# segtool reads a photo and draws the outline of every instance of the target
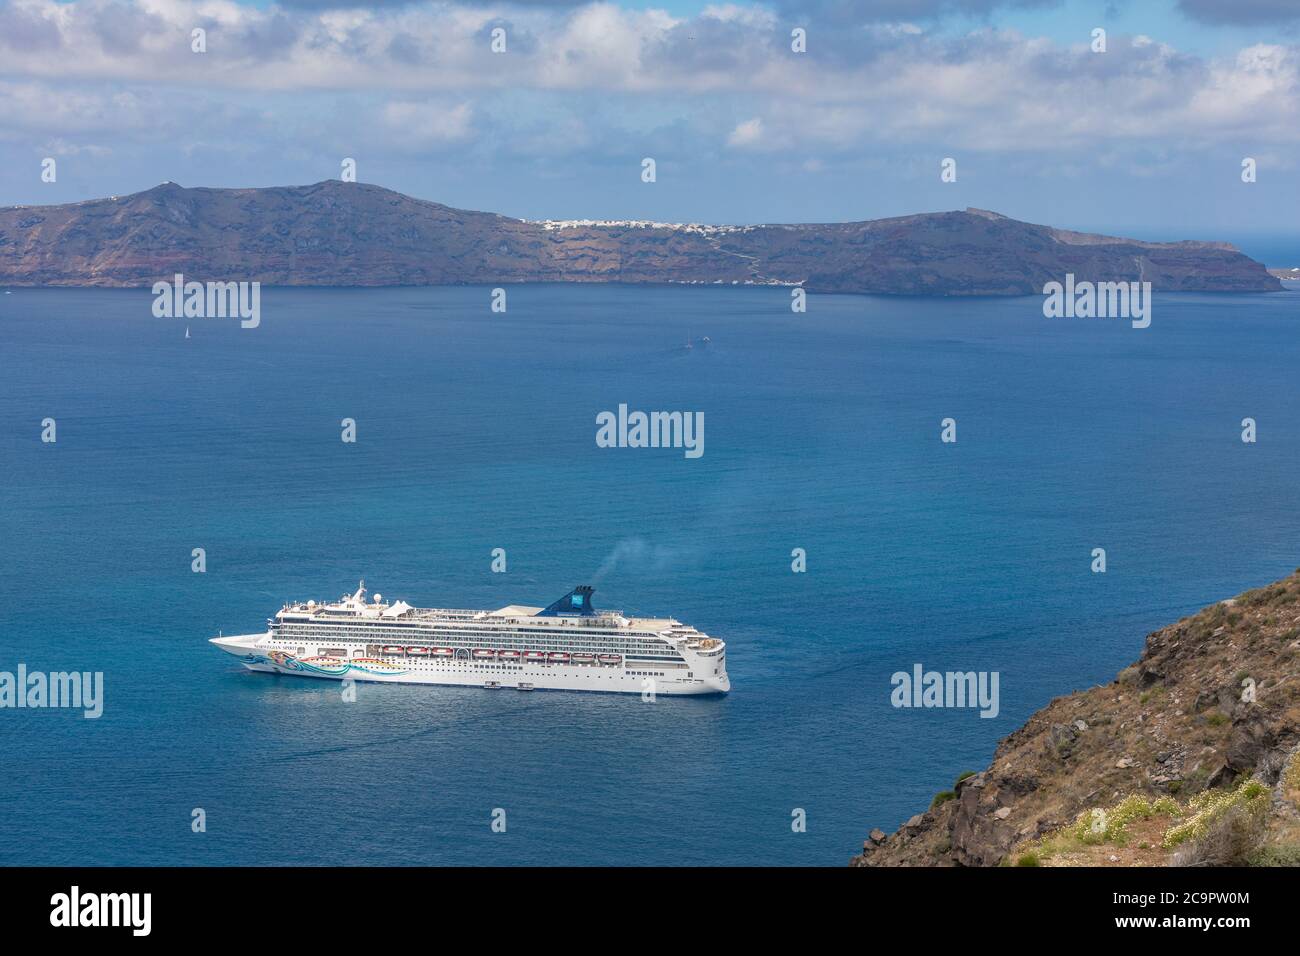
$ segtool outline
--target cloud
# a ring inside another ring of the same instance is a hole
[[[1019,8],[1038,8],[1059,6],[1063,0],[782,0],[779,7],[784,18],[794,22],[841,26],[859,24],[933,20],[956,15],[987,17],[998,9]]]
[[[327,10],[400,8],[414,6],[427,2],[427,0],[276,0],[279,6],[286,8],[318,11]],[[528,8],[570,8],[591,1],[589,0],[507,0],[504,5]],[[487,4],[473,0],[446,0],[446,2],[473,7],[483,7]]]
[[[381,114],[383,124],[394,134],[392,140],[408,146],[426,147],[463,142],[472,135],[473,108],[466,102],[452,106],[444,103],[396,101],[385,105]]]
[[[216,141],[259,135],[273,142],[298,136],[313,151],[371,136],[373,147],[435,152],[451,144],[475,144],[516,155],[649,155],[714,155],[755,150],[833,165],[836,157],[893,147],[918,153],[1099,151],[1119,144],[1150,144],[1175,150],[1230,144],[1293,146],[1300,138],[1296,46],[1263,43],[1217,59],[1190,55],[1154,39],[1113,35],[1106,54],[1008,30],[931,31],[912,23],[872,23],[841,31],[810,31],[808,54],[790,51],[788,24],[769,8],[715,5],[690,18],[603,3],[557,8],[543,4],[486,10],[454,4],[321,11],[243,6],[209,0],[0,0],[0,63],[22,95],[0,107],[7,122],[47,138],[135,133],[145,101],[161,116],[181,115]],[[191,53],[188,34],[196,23],[209,31],[207,54]],[[508,53],[493,54],[487,38],[496,24],[508,30]],[[934,10],[943,4],[884,3],[881,10]],[[813,5],[847,15],[859,8],[850,3]],[[991,7],[988,3],[961,3],[967,12]]]
[[[742,122],[735,127],[728,138],[728,145],[739,148],[745,148],[759,145],[763,137],[763,124],[761,118],[753,118]]]
[[[1293,0],[1207,0],[1179,0],[1178,9],[1190,18],[1206,23],[1224,25],[1232,24],[1255,25],[1300,23],[1300,4]]]

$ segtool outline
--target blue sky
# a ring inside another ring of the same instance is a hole
[[[331,0],[0,0],[0,203],[48,204],[132,192],[169,180],[192,186],[258,186],[313,182],[337,176],[344,157],[356,158],[360,179],[447,204],[533,218],[625,218],[717,222],[836,221],[978,205],[1031,221],[1159,238],[1224,238],[1288,248],[1300,209],[1300,4],[1292,0],[1062,0],[777,0],[763,4],[653,3],[397,3],[331,8]],[[1247,156],[1257,163],[1258,181],[1242,183],[1240,165]],[[940,182],[940,163],[957,159],[957,182]],[[807,29],[807,52],[789,49],[794,27]],[[506,30],[506,53],[490,51],[492,28]],[[191,52],[191,30],[207,31],[207,52]],[[656,159],[657,182],[641,182],[641,161]],[[1106,53],[1088,48],[1096,27],[1107,30]],[[57,161],[57,182],[41,182],[41,161]]]

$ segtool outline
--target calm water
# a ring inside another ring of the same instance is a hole
[[[1038,298],[973,302],[812,296],[807,315],[792,315],[785,290],[527,286],[511,288],[507,315],[488,312],[488,289],[265,290],[261,329],[209,320],[154,320],[148,291],[17,291],[0,299],[0,669],[103,670],[107,710],[97,722],[68,711],[0,711],[0,863],[211,864],[844,864],[873,825],[889,829],[920,810],[962,770],[984,767],[996,741],[1054,696],[1107,679],[1139,653],[1145,633],[1206,603],[1286,574],[1300,562],[1300,294],[1158,297],[1152,328],[1135,332],[1124,322],[1043,319]],[[730,697],[687,699],[360,685],[356,703],[342,703],[338,684],[248,674],[205,638],[254,630],[288,598],[335,598],[361,578],[389,598],[476,607],[549,602],[580,582],[596,583],[598,605],[673,614],[729,641]],[[1001,672],[1001,715],[891,709],[889,675],[913,665]],[[706,454],[596,448],[594,415],[617,406],[705,411]],[[1091,548],[1107,548],[1109,573],[1089,573]],[[957,418],[959,443],[940,444],[939,421]],[[1244,416],[1259,420],[1259,444],[1239,441]],[[340,442],[341,418],[358,420],[358,444]],[[490,551],[507,549],[509,573],[490,573]],[[44,417],[58,420],[58,444],[39,442]],[[207,549],[208,573],[190,573],[193,547]],[[808,573],[790,572],[794,547],[808,550]],[[791,809],[807,810],[807,833],[791,832]],[[508,811],[505,835],[488,827],[495,807]],[[207,811],[207,833],[190,832],[194,807]],[[683,350],[688,334],[713,343]]]

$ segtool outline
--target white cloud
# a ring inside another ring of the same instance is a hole
[[[382,121],[397,141],[412,146],[427,146],[462,142],[472,135],[473,108],[466,102],[449,107],[446,103],[428,102],[395,101],[385,104],[381,114]]]
[[[733,147],[744,148],[758,146],[763,140],[763,126],[761,118],[752,118],[737,125],[728,138],[728,144]]]
[[[251,7],[223,0],[0,0],[0,67],[13,83],[57,97],[51,105],[21,97],[0,107],[8,123],[61,135],[69,129],[135,127],[142,116],[129,91],[142,88],[150,99],[189,90],[195,101],[223,100],[233,117],[251,110],[275,123],[276,106],[261,103],[278,92],[310,106],[340,95],[371,96],[385,104],[377,119],[394,141],[421,147],[473,139],[478,101],[513,91],[551,97],[559,126],[577,130],[581,141],[602,136],[580,94],[633,103],[663,128],[687,116],[695,129],[711,123],[716,143],[720,116],[748,116],[725,137],[731,148],[798,151],[935,143],[952,150],[1070,150],[1099,143],[1144,141],[1205,146],[1235,136],[1256,143],[1294,144],[1300,137],[1297,47],[1260,44],[1219,60],[1192,57],[1147,37],[1113,37],[1106,55],[1007,30],[977,30],[959,37],[930,33],[918,28],[878,25],[838,36],[818,33],[806,55],[790,52],[787,25],[763,7],[721,4],[687,20],[659,10],[594,3],[569,9],[512,6],[481,8],[450,4],[332,11]],[[208,29],[208,54],[190,53],[189,33],[196,24]],[[488,29],[505,25],[509,53],[492,54]],[[532,130],[518,141],[542,143],[549,138]]]

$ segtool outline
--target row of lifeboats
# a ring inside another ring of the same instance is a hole
[[[546,652],[531,650],[521,652],[510,649],[493,650],[489,649],[474,649],[471,654],[474,660],[524,661],[529,663],[588,664],[598,664],[615,667],[623,662],[621,655],[559,652]],[[382,654],[449,659],[454,657],[456,650],[449,648],[389,645],[380,648]]]

